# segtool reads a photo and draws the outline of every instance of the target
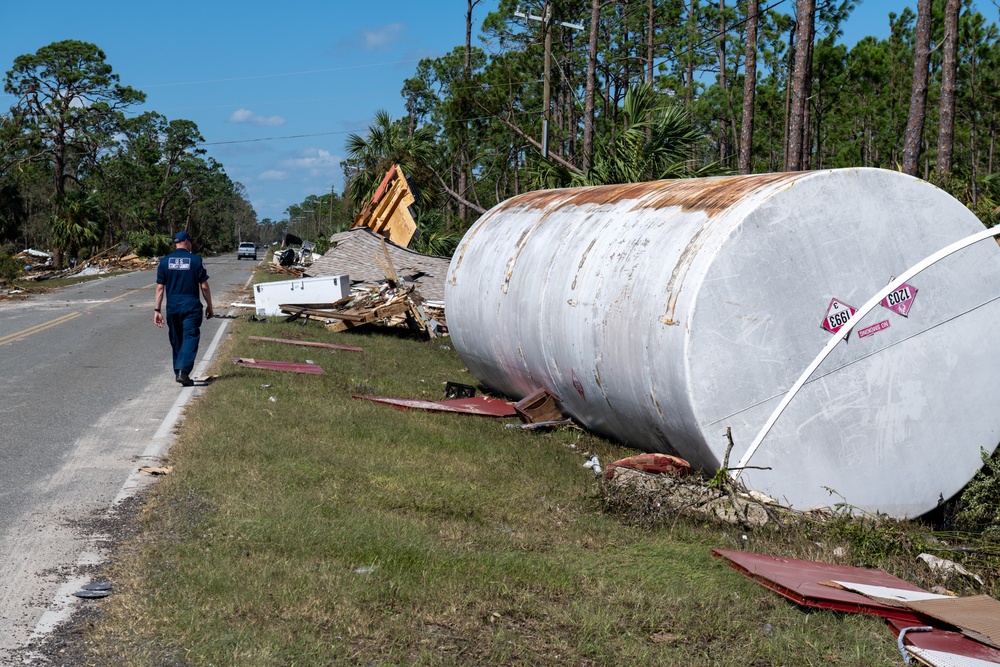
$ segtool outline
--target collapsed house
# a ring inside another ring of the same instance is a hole
[[[366,202],[350,230],[331,235],[329,251],[315,259],[297,275],[303,277],[302,286],[307,289],[319,285],[319,279],[330,279],[329,298],[313,297],[309,300],[292,300],[281,304],[281,310],[291,316],[323,320],[332,331],[342,331],[377,322],[407,326],[435,336],[447,331],[444,309],[444,282],[450,259],[416,252],[408,247],[419,235],[410,209],[415,198],[400,168],[394,165],[387,173],[370,201]],[[281,285],[269,288],[258,286],[259,289],[281,290]],[[295,281],[288,281],[293,288]]]

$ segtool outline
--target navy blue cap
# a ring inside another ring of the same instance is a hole
[[[179,231],[174,235],[173,239],[175,243],[180,243],[186,241],[191,240],[191,237],[188,232],[184,231]]]

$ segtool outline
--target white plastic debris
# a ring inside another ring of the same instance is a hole
[[[917,556],[926,563],[933,570],[948,573],[958,573],[972,578],[977,581],[980,585],[985,585],[984,580],[978,575],[972,573],[961,565],[952,561],[938,557],[926,553],[922,553]]]
[[[274,396],[270,396],[268,400],[270,401],[268,402],[276,403],[276,397]]]
[[[587,461],[583,465],[583,467],[592,469],[596,475],[601,474],[603,470],[600,464],[598,456],[595,454],[589,457]]]

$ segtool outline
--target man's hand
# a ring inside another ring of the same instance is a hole
[[[206,307],[205,315],[207,319],[209,319],[213,318],[214,314],[214,309],[212,304],[208,303]]]
[[[153,320],[157,327],[163,328],[164,323],[164,319],[162,313],[154,310],[154,316]]]

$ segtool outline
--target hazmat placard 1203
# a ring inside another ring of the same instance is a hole
[[[917,293],[917,289],[911,285],[903,282],[898,288],[888,295],[880,302],[882,306],[907,318],[910,309]]]

